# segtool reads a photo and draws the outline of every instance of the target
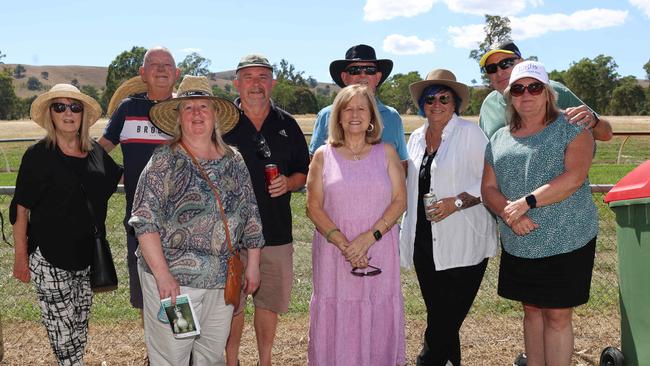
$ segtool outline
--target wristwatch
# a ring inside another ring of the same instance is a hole
[[[462,208],[463,202],[460,198],[456,197],[456,198],[454,202],[455,205],[458,210],[460,210]]]
[[[375,237],[376,241],[378,241],[382,239],[382,234],[380,230],[375,230],[373,233],[374,239]]]
[[[525,200],[528,205],[530,209],[532,209],[536,208],[537,203],[536,198],[534,195],[531,194],[527,196],[526,195]]]

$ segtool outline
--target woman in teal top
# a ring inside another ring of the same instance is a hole
[[[570,365],[573,350],[572,308],[588,301],[594,259],[598,220],[597,212],[592,200],[587,177],[594,150],[594,140],[589,130],[568,123],[557,107],[555,97],[543,65],[528,60],[515,66],[505,93],[508,104],[509,124],[494,134],[486,148],[482,193],[485,204],[498,218],[503,247],[499,277],[498,294],[506,298],[522,302],[524,310],[524,336],[528,365]]]

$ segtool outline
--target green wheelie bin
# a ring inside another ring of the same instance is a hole
[[[605,197],[605,201],[615,213],[616,221],[617,242],[619,265],[619,283],[621,326],[621,352],[612,347],[606,348],[601,355],[601,365],[614,366],[645,366],[650,365],[650,159],[636,168],[617,183]]]

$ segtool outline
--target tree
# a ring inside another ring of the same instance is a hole
[[[44,80],[48,80],[49,76],[49,72],[47,71],[43,71],[41,72],[41,76]]]
[[[467,108],[463,113],[465,115],[479,115],[481,106],[483,101],[487,95],[494,89],[485,87],[478,86],[480,87],[469,87],[470,91],[469,104]]]
[[[391,76],[381,85],[378,91],[378,96],[384,103],[397,109],[400,114],[404,114],[409,113],[414,114],[418,112],[418,107],[412,100],[409,90],[409,85],[414,82],[421,81],[422,79],[417,71],[412,71],[407,74],[398,73]]]
[[[617,85],[617,80],[619,75],[616,71],[617,65],[611,56],[599,55],[592,60],[588,58],[584,58],[577,62],[574,62],[566,72],[565,77],[566,85],[580,98],[590,107],[603,114],[607,114],[613,90]]]
[[[650,59],[643,67],[646,73],[646,79],[650,80]]]
[[[2,59],[6,57],[7,56],[0,51],[0,64],[4,64],[4,62],[2,62]]]
[[[511,30],[509,18],[496,15],[490,15],[486,14],[485,17],[485,27],[484,25],[485,38],[479,45],[478,49],[474,49],[470,51],[469,58],[474,59],[478,64],[483,55],[489,50],[491,46],[507,40],[511,39]],[[489,84],[489,80],[486,74],[482,73],[481,77],[484,84]]]
[[[108,68],[108,72],[106,80],[106,87],[101,99],[101,104],[104,109],[105,110],[116,89],[125,81],[132,77],[139,75],[139,67],[142,66],[146,49],[135,45],[131,50],[120,53],[111,63]]]
[[[80,84],[77,78],[73,78],[70,83],[72,85],[78,88],[78,89],[80,88]]]
[[[310,88],[316,88],[318,85],[318,83],[316,79],[311,76],[309,76],[306,80]]]
[[[14,78],[19,79],[25,77],[25,74],[24,74],[26,71],[25,67],[19,64],[14,68]]]
[[[31,78],[30,76],[27,82],[27,86],[28,90],[35,91],[41,90],[43,87],[43,85],[36,77],[32,76]]]
[[[185,75],[202,76],[209,76],[211,71],[207,70],[211,63],[211,61],[201,56],[198,53],[194,52],[185,57],[185,59],[176,66],[181,70],[181,74],[180,81]]]
[[[214,95],[220,97],[225,98],[231,101],[233,101],[239,96],[237,92],[232,92],[232,88],[230,84],[226,84],[223,89],[221,88],[217,85],[213,85],[212,87],[212,91]]]
[[[91,85],[84,85],[80,87],[80,91],[85,94],[93,98],[97,101],[99,102],[101,98],[100,99],[100,94],[96,87],[95,87]]]
[[[634,76],[627,76],[619,80],[619,84],[612,92],[612,98],[610,102],[609,109],[610,114],[615,115],[638,115],[647,112],[646,107],[646,99],[645,90],[638,83]]]
[[[305,71],[297,71],[294,65],[291,64],[286,60],[282,58],[279,65],[274,64],[273,66],[277,81],[283,80],[287,80],[290,85],[299,86],[308,86],[307,82],[303,76]]]
[[[14,109],[18,101],[15,92],[13,85],[13,80],[9,72],[5,71],[6,72],[0,72],[0,120],[5,120],[15,118],[14,113]]]
[[[563,84],[566,84],[566,71],[562,70],[561,71],[557,70],[553,70],[547,74],[550,80],[553,80],[559,82]]]

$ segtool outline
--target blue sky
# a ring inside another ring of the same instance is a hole
[[[619,74],[646,78],[642,67],[650,58],[650,0],[576,0],[572,1],[514,0],[369,0],[361,1],[339,0],[312,1],[308,0],[271,1],[251,0],[227,1],[160,1],[114,0],[109,2],[86,0],[52,2],[54,1],[10,1],[2,4],[2,14],[0,51],[7,55],[2,62],[35,65],[67,65],[106,66],[121,52],[135,45],[146,47],[164,45],[171,49],[178,63],[191,51],[211,60],[210,71],[233,70],[241,56],[250,53],[263,53],[275,64],[283,58],[320,81],[331,82],[328,69],[331,61],[342,58],[351,45],[365,43],[375,47],[378,57],[393,59],[395,66],[393,73],[417,71],[423,76],[436,67],[450,69],[465,83],[481,79],[477,62],[468,58],[469,53],[483,38],[484,13],[511,17],[512,35],[525,57],[534,55],[550,69],[564,70],[583,57],[592,58],[600,54],[612,56],[618,65]]]

